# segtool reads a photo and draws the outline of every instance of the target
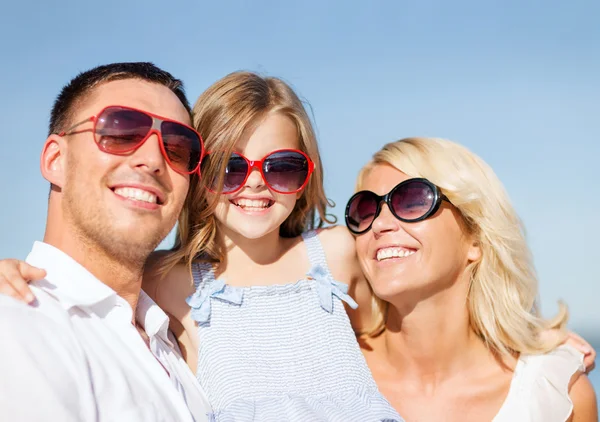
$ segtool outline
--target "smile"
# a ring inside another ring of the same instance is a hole
[[[152,193],[141,189],[129,187],[119,187],[114,189],[115,194],[120,196],[131,200],[149,203],[154,204],[158,204],[158,197]]]
[[[414,254],[417,250],[408,249],[400,247],[388,247],[377,250],[376,257],[377,261],[382,261],[387,259],[400,258],[405,258],[410,256]]]
[[[230,200],[232,204],[246,211],[261,211],[265,210],[273,205],[274,201],[270,199],[266,198],[255,199],[243,198],[237,198]]]

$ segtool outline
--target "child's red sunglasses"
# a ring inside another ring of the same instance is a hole
[[[95,141],[99,149],[107,153],[119,155],[124,155],[136,150],[154,133],[158,136],[162,153],[169,165],[176,171],[183,174],[190,174],[196,172],[199,168],[204,151],[202,139],[199,133],[192,128],[180,122],[130,107],[122,106],[107,106],[97,114],[75,124],[57,135],[62,136],[74,134],[73,129],[87,122],[92,121]]]
[[[217,175],[211,176],[216,170],[221,168],[222,163],[225,158],[223,154],[215,153],[207,153],[202,160],[201,173],[207,188],[212,192],[219,192],[225,194],[232,194],[243,188],[251,173],[253,168],[257,168],[260,172],[264,181],[269,188],[275,192],[285,194],[292,194],[301,191],[307,184],[315,166],[308,156],[302,151],[291,149],[283,149],[270,152],[262,160],[250,160],[238,153],[232,153],[228,158],[223,179],[223,186],[219,190],[220,177]]]

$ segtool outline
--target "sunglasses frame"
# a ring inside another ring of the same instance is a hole
[[[243,182],[241,182],[239,187],[234,190],[226,192],[219,192],[212,189],[207,184],[205,185],[208,190],[213,193],[220,193],[226,195],[230,195],[239,192],[244,187],[254,168],[258,169],[265,184],[270,190],[280,194],[295,194],[301,191],[306,187],[315,168],[314,162],[310,159],[308,155],[302,151],[297,149],[278,149],[270,152],[261,159],[259,160],[250,160],[240,153],[234,152],[232,153],[242,158],[246,161],[248,168]],[[272,155],[281,152],[293,152],[301,154],[308,161],[308,170],[306,178],[303,184],[297,189],[293,191],[281,191],[273,188],[269,182],[266,179],[263,166],[265,160]],[[212,152],[208,152],[204,155],[203,159],[209,156]]]
[[[371,229],[373,224],[378,217],[382,208],[382,203],[385,203],[394,217],[403,222],[408,223],[412,223],[422,221],[435,214],[438,210],[442,201],[452,202],[442,193],[438,187],[428,180],[424,178],[411,178],[401,182],[394,187],[386,194],[382,196],[378,195],[371,191],[367,190],[360,191],[354,194],[348,201],[345,211],[345,219],[346,225],[351,232],[356,235],[360,235],[366,233]],[[423,183],[430,187],[434,195],[434,200],[431,207],[424,215],[414,219],[408,219],[400,217],[393,208],[391,200],[395,192],[404,186],[415,182]],[[374,217],[367,228],[361,231],[356,231],[351,228],[349,222],[349,215],[350,207],[354,199],[363,194],[369,194],[376,198],[377,206]]]
[[[204,143],[202,137],[194,128],[179,121],[171,119],[139,109],[131,107],[118,105],[110,105],[104,107],[96,114],[71,126],[67,129],[57,134],[59,136],[66,136],[81,132],[72,132],[75,128],[90,121],[94,123],[92,130],[95,143],[102,152],[114,155],[126,155],[140,148],[148,139],[152,134],[156,134],[159,140],[159,145],[164,158],[173,170],[181,174],[190,175],[199,171],[201,163],[205,155]],[[139,112],[152,118],[152,124],[148,132],[142,140],[132,147],[118,152],[111,151],[100,144],[96,130],[99,118],[106,111],[111,108]],[[190,130],[197,135],[200,143],[200,155],[198,164],[192,170],[182,171],[175,167],[171,161],[165,149],[161,128],[163,122],[176,123]]]

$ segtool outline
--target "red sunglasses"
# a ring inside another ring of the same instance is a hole
[[[204,157],[201,164],[201,173],[207,187],[212,192],[219,192],[225,194],[231,194],[243,189],[254,167],[259,170],[266,185],[275,192],[283,194],[292,194],[301,191],[307,184],[314,169],[314,164],[304,152],[292,149],[283,149],[270,152],[262,160],[250,160],[238,153],[231,153],[225,166],[225,173],[223,179],[223,187],[219,189],[220,178],[216,175],[208,176],[215,173],[215,170],[220,169],[225,157],[221,154],[215,153],[207,153]]]
[[[180,122],[137,109],[124,106],[107,106],[96,115],[77,123],[57,135],[64,136],[81,132],[72,132],[75,128],[89,121],[93,121],[93,130],[95,142],[100,150],[109,154],[124,155],[137,150],[153,133],[157,134],[163,156],[172,169],[183,174],[190,174],[196,172],[199,168],[204,151],[203,142],[199,133],[192,128]]]

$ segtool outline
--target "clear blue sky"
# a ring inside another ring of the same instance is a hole
[[[39,173],[38,158],[45,137],[50,106],[62,85],[78,72],[99,64],[117,61],[152,61],[183,79],[192,102],[209,85],[232,70],[247,69],[285,78],[312,105],[324,159],[326,186],[330,197],[339,205],[333,211],[340,217],[360,166],[384,143],[412,135],[445,137],[465,144],[489,162],[502,179],[525,223],[541,280],[542,310],[551,315],[557,299],[562,298],[571,306],[573,328],[581,330],[600,326],[600,224],[597,217],[600,200],[598,165],[600,158],[600,1],[585,1],[365,1],[200,1],[110,0],[91,2],[56,0],[49,2],[25,0],[4,3],[0,21],[0,102],[3,133],[1,176],[2,207],[0,257],[25,257],[33,241],[43,236],[48,186]]]

